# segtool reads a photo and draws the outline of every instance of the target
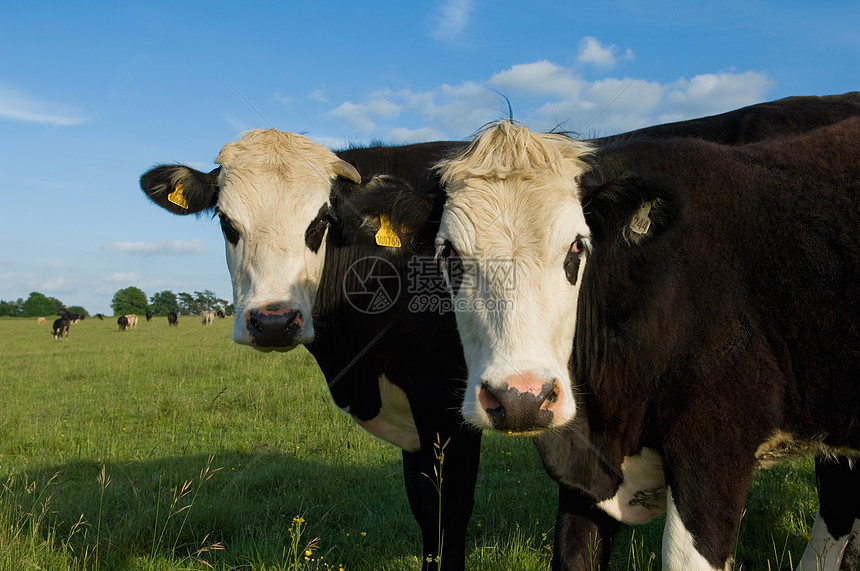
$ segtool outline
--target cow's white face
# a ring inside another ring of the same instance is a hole
[[[236,142],[225,145],[216,160],[221,166],[218,182],[219,190],[216,212],[220,217],[225,237],[227,262],[232,280],[235,309],[233,341],[267,351],[273,350],[286,351],[313,340],[314,334],[312,314],[314,298],[319,284],[325,252],[326,215],[328,210],[332,179],[341,174],[360,182],[357,171],[328,150],[299,135],[271,130],[251,130]]]
[[[437,238],[438,254],[454,298],[458,327],[469,372],[462,414],[474,426],[521,434],[533,433],[565,424],[576,414],[568,367],[573,345],[578,294],[590,241],[575,182],[585,169],[582,157],[590,148],[557,135],[538,135],[505,121],[486,130],[463,154],[438,166],[448,197]]]

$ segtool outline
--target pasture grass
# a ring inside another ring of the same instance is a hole
[[[171,329],[163,316],[121,334],[114,320],[88,319],[72,326],[68,340],[54,341],[47,325],[37,325],[35,319],[0,318],[0,569],[93,570],[184,570],[188,569],[299,570],[410,570],[419,568],[420,536],[405,497],[399,451],[370,437],[335,409],[316,363],[303,348],[287,354],[263,354],[231,343],[229,318],[205,328],[196,317],[181,317],[179,326]],[[470,526],[468,568],[531,571],[550,567],[556,493],[530,441],[489,434],[484,439],[475,510]],[[758,473],[741,527],[735,569],[791,569],[803,552],[816,506],[811,460]],[[622,530],[612,570],[659,570],[662,519],[646,525]]]

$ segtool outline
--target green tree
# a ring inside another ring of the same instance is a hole
[[[55,299],[49,298],[43,294],[38,292],[31,292],[26,301],[23,302],[21,316],[26,317],[51,316],[57,314],[58,308]]]
[[[171,312],[180,313],[180,308],[176,294],[169,290],[155,293],[150,297],[149,308],[155,314],[164,316]]]
[[[197,303],[192,295],[186,292],[180,292],[177,294],[181,315],[193,315],[199,313]]]
[[[200,312],[208,310],[224,309],[228,305],[228,301],[216,297],[215,293],[207,289],[202,292],[196,291],[194,292],[195,300],[201,309]]]
[[[0,316],[7,316],[18,317],[22,315],[24,299],[19,297],[16,301],[8,300],[10,301],[0,300]]]
[[[115,293],[111,302],[111,306],[115,315],[137,314],[141,315],[145,314],[147,307],[147,296],[143,291],[134,286],[131,286],[120,290]]]
[[[58,315],[62,315],[66,313],[75,313],[70,311],[66,308],[65,304],[58,299],[54,297],[48,297],[48,299],[54,303],[55,307],[55,313]]]
[[[216,297],[215,293],[207,289],[203,291],[195,291],[193,295],[186,292],[181,292],[177,294],[178,298],[179,307],[183,315],[198,315],[207,310],[223,309],[229,305],[227,301]]]

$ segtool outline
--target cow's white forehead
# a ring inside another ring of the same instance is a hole
[[[438,169],[448,196],[440,234],[464,247],[470,246],[482,250],[469,253],[480,255],[526,258],[539,258],[546,247],[554,247],[559,240],[569,240],[571,233],[582,233],[586,230],[579,203],[577,179],[587,168],[584,158],[592,151],[589,145],[559,135],[534,133],[523,127],[510,122],[501,122],[484,132],[460,155],[439,165]]]
[[[437,166],[443,185],[454,185],[453,194],[457,192],[458,183],[470,178],[497,179],[503,180],[512,177],[527,179],[537,179],[547,172],[572,180],[581,175],[587,167],[584,159],[592,152],[592,147],[587,143],[556,134],[533,132],[521,125],[503,120],[487,128],[464,151],[453,158],[442,162]]]
[[[440,228],[440,236],[457,245],[460,255],[480,258],[530,260],[539,263],[546,258],[547,250],[566,249],[576,237],[588,234],[580,202],[573,190],[571,181],[547,173],[542,181],[524,180],[514,177],[501,181],[466,179],[457,194],[448,199]],[[505,200],[499,200],[500,195],[506,195]]]
[[[222,168],[219,207],[232,217],[266,215],[267,210],[274,208],[281,210],[277,215],[291,214],[303,216],[281,222],[297,226],[304,222],[306,227],[323,202],[328,202],[331,180],[334,176],[332,164],[338,159],[333,152],[297,134],[268,129],[247,131],[238,141],[225,145],[215,160]]]

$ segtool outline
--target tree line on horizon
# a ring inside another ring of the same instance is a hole
[[[149,297],[139,288],[132,286],[116,291],[110,304],[114,315],[143,314],[150,310],[155,315],[166,315],[171,312],[183,315],[198,315],[204,311],[221,309],[229,314],[233,312],[233,304],[219,298],[211,290],[196,291],[191,294],[184,292],[175,293],[169,290],[158,292]],[[23,317],[44,317],[52,315],[76,314],[83,318],[90,317],[89,312],[82,306],[67,306],[57,298],[47,296],[39,292],[31,292],[26,300],[22,298],[15,300],[0,300],[0,316]]]

